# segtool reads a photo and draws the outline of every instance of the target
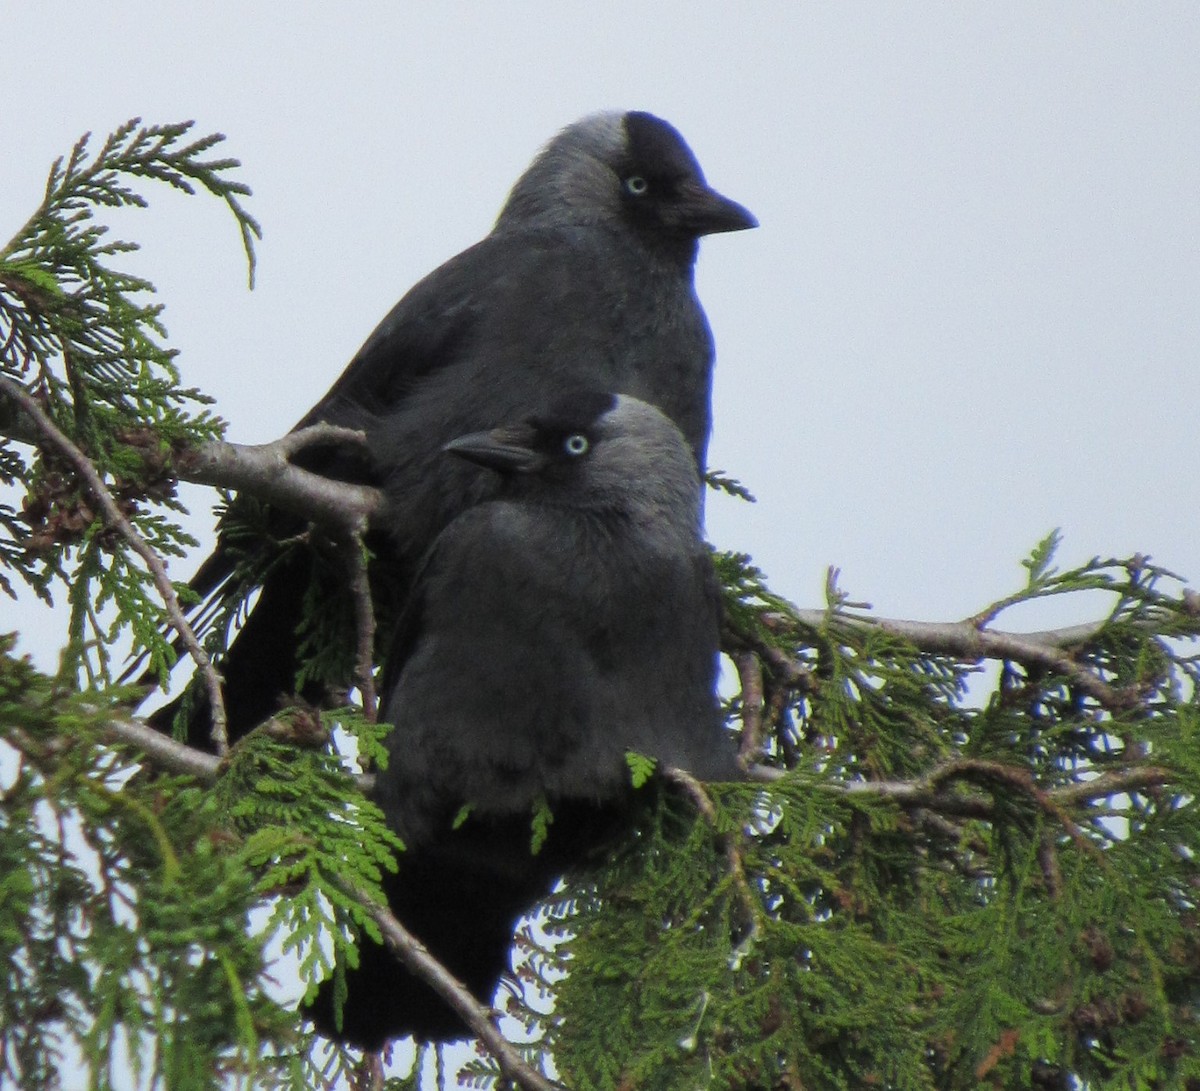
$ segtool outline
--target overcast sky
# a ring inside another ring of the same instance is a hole
[[[601,107],[647,108],[679,126],[715,186],[757,213],[761,229],[704,241],[697,278],[719,348],[711,462],[749,484],[760,503],[711,502],[708,532],[717,545],[752,552],[781,591],[803,605],[819,605],[826,565],[839,564],[845,588],[888,614],[942,620],[964,616],[1020,584],[1019,558],[1053,526],[1065,529],[1064,562],[1143,550],[1192,579],[1200,578],[1196,508],[1200,247],[1200,7],[1190,4],[820,5],[675,2],[590,4],[109,3],[3,3],[1,236],[8,238],[39,201],[48,165],[86,129],[102,135],[134,114],[154,123],[196,118],[199,131],[224,131],[264,228],[257,290],[247,293],[235,224],[214,201],[151,191],[151,209],[120,218],[118,232],[145,245],[127,264],[156,283],[186,380],[212,393],[235,441],[263,441],[283,433],[324,391],[392,303],[422,275],[483,235],[535,150],[561,126]],[[55,646],[22,607],[26,651]],[[1078,610],[1011,621],[1077,620]],[[202,496],[193,526],[212,524]]]

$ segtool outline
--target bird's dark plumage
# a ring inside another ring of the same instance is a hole
[[[626,755],[632,751],[708,779],[733,779],[741,774],[715,698],[720,603],[708,551],[700,535],[700,486],[693,453],[676,427],[658,410],[630,396],[588,393],[561,399],[534,417],[448,443],[443,459],[484,466],[497,479],[498,495],[460,514],[439,535],[421,567],[385,684],[382,717],[396,726],[388,738],[391,763],[377,777],[375,798],[408,846],[388,893],[394,913],[486,1003],[505,969],[513,926],[566,868],[587,860],[622,830],[635,802]],[[350,974],[342,1035],[370,1049],[401,1033],[444,1039],[465,1033],[457,1017],[381,948],[367,943],[361,949],[363,968]],[[554,815],[548,839],[536,856],[530,850],[532,813],[544,800]],[[327,985],[314,1010],[319,1026],[332,1031],[331,990]]]
[[[698,237],[752,227],[756,222],[745,209],[709,188],[694,156],[674,127],[646,112],[596,114],[566,128],[545,147],[514,187],[491,234],[420,281],[383,320],[325,397],[300,422],[325,421],[366,430],[371,465],[325,450],[308,453],[302,462],[319,473],[380,483],[388,498],[385,532],[372,543],[378,562],[404,587],[416,563],[447,521],[494,491],[494,476],[463,460],[442,458],[442,444],[564,391],[587,384],[630,394],[656,405],[681,428],[698,464],[703,465],[710,424],[709,400],[714,345],[692,282]],[[222,664],[230,734],[235,739],[274,712],[279,695],[294,692],[298,667],[297,636],[310,574],[306,560],[293,558],[275,566]],[[224,540],[193,581],[200,594],[220,594],[233,569],[232,552]],[[207,710],[201,699],[189,717],[188,738],[195,745],[208,746]],[[281,537],[301,528],[277,516]]]

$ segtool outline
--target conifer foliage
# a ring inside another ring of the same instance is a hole
[[[1200,1088],[1200,670],[1190,642],[1200,631],[1200,598],[1176,577],[1141,555],[1057,568],[1053,533],[1024,560],[1025,586],[962,622],[883,620],[847,598],[831,572],[825,608],[802,611],[773,593],[747,556],[717,555],[726,598],[725,650],[739,684],[727,710],[754,781],[707,786],[630,754],[630,778],[647,800],[640,825],[603,866],[567,878],[516,938],[523,992],[497,998],[524,1027],[508,1053],[492,1042],[467,1061],[436,1056],[388,1085],[545,1086],[548,1079],[582,1091],[609,1089]],[[223,431],[203,394],[184,385],[148,282],[112,267],[133,244],[109,241],[96,213],[145,203],[145,183],[207,192],[228,205],[252,263],[258,231],[232,158],[206,158],[223,137],[191,138],[189,125],[142,126],[133,120],[92,151],[86,137],[51,171],[43,203],[0,253],[0,592],[27,586],[69,604],[61,669],[51,679],[14,654],[14,637],[0,639],[0,1086],[53,1087],[64,1073],[84,1068],[96,1087],[122,1086],[273,1088],[368,1086],[378,1067],[313,1041],[292,1008],[337,966],[353,961],[356,936],[381,937],[381,874],[403,864],[403,852],[337,747],[352,737],[364,769],[385,759],[372,703],[283,713],[216,760],[156,736],[132,717],[137,692],[115,684],[109,646],[127,636],[163,679],[182,646],[205,674],[214,667],[188,620],[188,589],[167,579],[160,560],[186,550],[173,487]],[[1039,634],[1000,629],[1009,608],[1040,597],[1081,595],[1108,604],[1093,622]],[[370,609],[340,610],[341,651],[371,648]],[[267,952],[283,949],[301,983],[286,997]],[[750,500],[738,482],[716,475],[713,486]],[[211,624],[216,655],[228,620]]]

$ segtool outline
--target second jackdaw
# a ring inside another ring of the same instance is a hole
[[[693,452],[676,427],[659,410],[626,395],[586,393],[567,397],[531,419],[450,442],[445,451],[494,474],[500,492],[452,521],[437,539],[421,568],[384,687],[382,718],[395,725],[387,740],[391,763],[377,776],[375,798],[406,844],[398,874],[385,882],[392,911],[479,999],[487,1003],[507,965],[514,924],[567,868],[587,862],[626,827],[636,804],[626,755],[633,751],[711,781],[742,777],[717,701],[719,598],[709,552],[699,533],[700,487]],[[458,1016],[382,947],[363,941],[360,968],[349,973],[341,1030],[333,1023],[333,986],[324,984],[311,1013],[323,1032],[373,1050],[401,1033],[442,1040],[467,1033]],[[531,817],[542,806],[554,815],[545,843],[531,852]]]
[[[307,452],[296,461],[322,474],[383,485],[388,498],[387,533],[370,542],[379,564],[397,586],[383,595],[382,614],[402,599],[414,566],[447,521],[494,490],[494,477],[465,461],[441,458],[445,442],[583,384],[633,395],[659,407],[682,430],[697,465],[703,468],[709,428],[713,338],[692,284],[699,237],[753,227],[756,221],[746,209],[710,188],[693,153],[673,126],[646,112],[597,113],[566,128],[546,146],[515,185],[490,235],[419,281],[383,320],[331,389],[299,424],[323,421],[366,430],[371,456],[368,461],[326,449]],[[312,589],[311,553],[297,551],[274,561],[257,600],[222,663],[230,736],[236,739],[273,712],[281,695],[294,693],[301,660],[298,633]],[[254,556],[235,574],[237,550],[225,532],[216,551],[200,569],[192,585],[201,594],[232,602],[249,593],[242,572],[255,567]],[[208,715],[202,693],[186,719],[191,744],[208,747]],[[304,523],[272,514],[266,522],[276,539],[298,538]],[[322,687],[310,682],[303,695],[320,702]],[[337,669],[326,668],[324,682],[345,684]],[[330,606],[346,597],[325,591]],[[170,708],[156,722],[171,720]]]

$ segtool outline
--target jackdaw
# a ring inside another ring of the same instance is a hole
[[[712,781],[742,778],[717,700],[719,596],[709,553],[699,531],[701,490],[693,452],[677,428],[657,409],[628,395],[586,392],[567,396],[527,420],[453,440],[444,450],[493,473],[497,494],[450,521],[427,554],[405,614],[384,687],[383,719],[395,725],[387,739],[391,763],[377,777],[374,797],[406,844],[398,875],[386,882],[391,910],[481,1000],[487,1003],[506,969],[515,920],[535,904],[566,869],[590,861],[625,828],[637,808],[627,756],[631,751]],[[311,1013],[322,1032],[373,1050],[402,1033],[429,1039],[461,1038],[467,1030],[445,1003],[382,948],[364,939],[359,969],[348,973],[342,1028],[334,1026],[332,985],[326,981]],[[546,806],[554,817],[544,844],[531,852],[531,816]]]
[[[542,150],[512,190],[491,234],[413,286],[379,325],[334,385],[297,427],[321,421],[363,429],[369,438],[369,460],[326,448],[308,452],[296,461],[328,476],[382,485],[389,501],[383,533],[369,543],[377,560],[371,572],[389,579],[377,606],[385,617],[402,603],[414,566],[449,519],[495,492],[494,476],[465,460],[439,457],[449,439],[489,425],[541,400],[584,385],[628,393],[657,406],[680,427],[701,469],[710,428],[712,337],[692,284],[699,237],[756,226],[753,215],[709,187],[693,153],[673,126],[649,113],[634,111],[592,115],[564,129]],[[274,560],[256,602],[222,662],[230,736],[235,739],[274,712],[279,696],[295,692],[300,659],[298,631],[312,587],[312,555],[298,551]],[[192,580],[195,591],[213,601],[234,601],[248,592],[240,570],[235,574],[236,543],[227,525],[215,551]],[[208,709],[199,693],[187,718],[189,742],[208,747]],[[272,513],[268,523],[277,540],[300,535],[304,522]],[[322,688],[310,682],[303,695],[320,701]],[[155,722],[169,724],[176,706],[168,706]],[[346,599],[326,586],[326,603]],[[345,675],[325,680],[344,685]]]

